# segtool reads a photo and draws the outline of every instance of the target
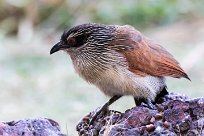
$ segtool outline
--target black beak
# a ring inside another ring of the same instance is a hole
[[[59,42],[58,43],[54,45],[50,51],[50,55],[60,50],[65,49],[70,47],[68,45],[64,45],[66,44],[61,41]]]

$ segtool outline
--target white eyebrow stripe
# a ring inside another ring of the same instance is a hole
[[[68,36],[67,40],[68,39],[71,37],[75,37],[79,35],[82,35],[84,33],[82,32],[80,33],[72,33]]]

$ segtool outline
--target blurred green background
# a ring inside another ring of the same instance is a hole
[[[89,22],[93,22],[109,24],[129,24],[134,26],[145,35],[158,42],[174,55],[188,74],[192,81],[181,79],[168,78],[167,81],[169,91],[179,92],[187,95],[191,97],[204,97],[204,7],[203,9],[204,1],[200,0],[173,0],[169,1],[159,0],[103,0],[99,1],[89,0],[1,0],[0,3],[0,110],[0,121],[7,121],[16,120],[24,118],[45,117],[51,118],[59,122],[64,133],[67,127],[69,135],[76,135],[75,126],[83,116],[108,100],[98,89],[82,80],[74,71],[69,57],[65,53],[60,52],[50,56],[49,52],[52,46],[59,40],[60,36],[65,28],[69,28],[75,25]],[[111,106],[112,109],[123,111],[134,106],[133,98],[125,97],[120,100]]]

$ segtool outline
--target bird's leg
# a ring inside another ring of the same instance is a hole
[[[121,97],[123,96],[116,95],[114,96],[113,97],[108,100],[110,101],[108,101],[96,111],[90,120],[89,126],[90,125],[97,119],[97,118],[100,113],[104,113],[107,112],[109,106]]]
[[[156,108],[152,103],[150,99],[140,98],[134,97],[135,102],[136,106],[139,106],[143,103],[147,105],[143,105],[151,109],[155,109]]]
[[[167,87],[164,87],[162,91],[158,94],[157,95],[155,99],[155,102],[152,104],[155,104],[159,102],[160,98],[164,97],[164,96],[169,94],[167,90]]]
[[[144,98],[140,98],[134,97],[134,99],[136,106],[140,106],[142,102],[145,102],[145,99]]]

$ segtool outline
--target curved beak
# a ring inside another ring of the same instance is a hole
[[[65,49],[70,47],[67,45],[65,45],[65,43],[61,41],[59,42],[53,46],[51,50],[50,51],[50,55],[60,50],[61,50]]]

